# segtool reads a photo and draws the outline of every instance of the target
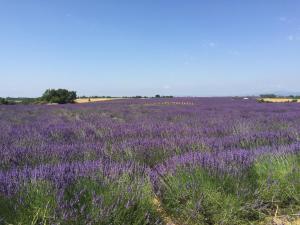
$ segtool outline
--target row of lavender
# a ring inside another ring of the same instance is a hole
[[[142,209],[141,204],[146,204],[145,209],[141,211],[139,219],[145,223],[160,223],[160,219],[151,205],[151,199],[154,194],[152,189],[161,195],[165,177],[175,173],[178,167],[187,168],[202,167],[218,174],[228,173],[234,176],[244,173],[261,155],[299,155],[300,127],[300,107],[296,104],[261,104],[253,100],[244,101],[240,99],[224,98],[174,98],[176,99],[126,100],[116,100],[109,102],[91,104],[56,106],[0,106],[0,196],[8,199],[17,196],[24,199],[17,194],[29,185],[42,181],[49,182],[55,193],[56,211],[51,214],[52,221],[68,221],[76,215],[82,215],[77,222],[126,224],[122,219],[101,221],[102,217],[90,215],[95,207],[86,203],[80,205],[76,212],[72,212],[76,207],[69,205],[65,212],[63,202],[67,199],[66,195],[74,186],[78,185],[84,190],[99,191],[98,196],[113,195],[109,190],[114,190],[120,194],[113,200],[105,200],[100,209],[117,218],[131,218],[135,207]],[[138,189],[135,194],[124,196],[128,189]],[[84,178],[97,183],[93,184],[80,184]],[[122,206],[125,210],[118,211],[117,208]],[[95,202],[93,197],[89,196],[90,201]],[[64,212],[63,215],[58,216],[59,212]],[[53,218],[53,214],[60,218]],[[74,198],[79,198],[77,194]]]
[[[2,170],[24,166],[35,166],[40,163],[51,162],[65,162],[85,159],[90,160],[98,155],[124,159],[124,155],[136,160],[148,158],[151,165],[156,164],[156,160],[152,161],[153,154],[161,154],[164,158],[190,151],[219,151],[235,149],[255,149],[263,146],[292,144],[299,140],[299,106],[294,104],[278,105],[259,104],[255,102],[244,102],[236,100],[226,99],[180,99],[179,102],[191,101],[195,105],[173,105],[147,104],[143,101],[105,103],[89,105],[51,106],[15,106],[1,108],[1,133],[0,137],[1,149],[0,155],[2,159],[0,166]]]

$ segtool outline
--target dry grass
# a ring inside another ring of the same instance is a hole
[[[164,223],[164,224],[169,225],[176,225],[172,219],[172,218],[168,216],[168,215],[162,206],[160,199],[156,196],[153,199],[153,204],[155,207],[158,213],[162,219]]]
[[[268,218],[264,221],[259,225],[300,225],[300,218],[297,219],[297,218],[293,220],[289,220],[288,218],[283,217],[281,218],[275,217],[273,218]]]
[[[295,99],[289,98],[262,98],[258,100],[263,100],[265,102],[280,103],[291,102]],[[297,99],[298,104],[300,101],[300,99]]]
[[[118,99],[122,99],[120,98],[79,98],[75,100],[75,103],[89,103],[96,102],[109,101]]]

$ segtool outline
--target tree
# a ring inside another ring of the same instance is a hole
[[[6,105],[10,103],[4,98],[1,98],[0,96],[0,106],[2,104]]]
[[[261,94],[260,97],[263,98],[275,98],[278,96],[274,94]]]
[[[162,97],[158,94],[154,96],[156,97],[154,98],[158,98]]]
[[[47,89],[44,93],[41,98],[41,100],[50,103],[56,103],[61,104],[70,103],[74,103],[74,101],[77,97],[76,92],[74,91],[69,91],[65,89]]]

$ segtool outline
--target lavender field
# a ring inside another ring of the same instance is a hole
[[[171,99],[131,99],[85,104],[49,105],[0,105],[0,224],[172,224],[266,224],[276,217],[291,223],[299,221],[300,209],[300,105],[296,103],[259,103],[254,99],[247,100],[228,98],[175,98]]]

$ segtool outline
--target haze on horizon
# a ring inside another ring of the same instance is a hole
[[[136,95],[153,95],[157,94],[181,96],[214,96],[247,95],[283,91],[300,92],[300,1],[294,0],[254,1],[229,1],[165,0],[141,1],[135,0],[121,1],[109,0],[105,1],[61,0],[44,1],[30,0],[1,0],[0,5],[0,77],[1,81],[0,96],[40,96],[46,88],[66,88],[77,91],[78,95],[109,95],[113,96]]]

